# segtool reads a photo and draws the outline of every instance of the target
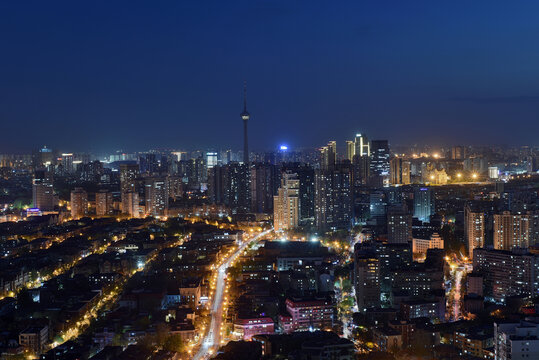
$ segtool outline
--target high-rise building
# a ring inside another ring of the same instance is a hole
[[[136,192],[129,192],[125,193],[122,193],[122,212],[129,215],[131,217],[138,218],[140,215],[140,207],[139,194]]]
[[[121,193],[135,192],[136,190],[135,186],[136,182],[136,178],[138,177],[139,173],[139,164],[120,164],[120,183]]]
[[[138,214],[138,196],[136,186],[136,180],[139,174],[139,165],[131,163],[120,164],[120,185],[122,208],[122,212],[130,215],[131,216],[135,216],[135,213]],[[136,198],[137,203],[136,206],[133,202]]]
[[[43,211],[50,211],[54,209],[55,203],[53,184],[53,179],[52,175],[49,171],[43,170],[36,170],[34,173],[34,177],[32,187],[33,207],[38,208]]]
[[[225,165],[219,165],[215,166],[210,170],[210,174],[208,186],[208,191],[210,199],[215,203],[225,205],[231,209],[234,214],[242,214],[249,213],[252,205],[251,198],[251,171],[249,165],[242,164],[235,162],[231,162]]]
[[[280,174],[277,166],[272,164],[264,163],[257,163],[252,165],[250,170],[251,174],[251,179],[250,183],[251,189],[251,211],[255,213],[272,213],[274,210],[274,202],[273,198],[277,194],[277,190],[279,185],[279,180]]]
[[[431,188],[425,187],[418,187],[414,189],[414,217],[418,219],[423,222],[430,222],[430,217],[434,212],[434,196],[432,192]]]
[[[387,223],[388,239],[388,243],[397,244],[405,244],[412,240],[412,215],[408,211],[405,205],[400,206],[393,206],[388,209],[387,214]]]
[[[291,172],[297,174],[299,181],[299,209],[300,224],[305,225],[314,223],[315,203],[315,171],[311,166],[298,163],[289,163],[282,166],[282,170]]]
[[[61,157],[61,164],[63,168],[64,173],[69,174],[73,174],[75,169],[73,164],[74,160],[74,155],[71,153],[63,153]]]
[[[274,228],[276,231],[283,230],[288,230],[297,228],[299,221],[299,179],[297,178],[297,174],[284,172],[281,179],[281,185],[276,196],[274,196]]]
[[[145,195],[146,213],[153,216],[162,216],[167,214],[169,201],[169,193],[167,185],[167,180],[163,177],[155,177],[153,178],[147,178],[145,186]]]
[[[355,154],[355,146],[354,141],[346,141],[346,159],[352,162]]]
[[[216,152],[207,152],[206,155],[206,160],[207,168],[209,169],[218,164],[218,153]]]
[[[354,155],[352,162],[353,176],[353,184],[355,189],[357,189],[367,185],[370,177],[370,157],[366,155]]]
[[[464,220],[465,237],[467,242],[468,250],[469,257],[473,257],[473,250],[477,248],[483,248],[485,245],[485,216],[484,212],[474,208],[469,204],[465,205]]]
[[[83,217],[87,215],[88,211],[88,201],[87,192],[83,189],[78,187],[71,191],[71,202],[70,200],[71,215],[73,219],[78,219]]]
[[[454,160],[461,160],[465,159],[466,155],[466,148],[462,146],[455,146],[452,148],[451,157]]]
[[[101,190],[96,193],[96,214],[99,216],[109,216],[113,214],[113,198],[112,193],[107,190]]]
[[[390,154],[389,145],[387,140],[372,140],[370,148],[371,155],[370,166],[371,176],[371,180],[373,185],[378,187],[384,185],[388,185],[389,181],[390,164],[389,162]]]
[[[352,176],[349,164],[338,164],[334,170],[317,170],[315,174],[315,224],[318,229],[323,230],[342,228],[346,229],[350,227],[353,216],[352,197]]]
[[[371,151],[370,143],[369,142],[368,138],[364,135],[363,135],[359,133],[355,135],[354,144],[354,156],[366,156],[370,157]]]
[[[390,183],[394,185],[403,184],[401,185],[406,185],[411,183],[411,165],[409,160],[404,159],[400,157],[394,157],[390,162]]]
[[[375,253],[370,251],[359,248],[356,248],[354,255],[354,272],[355,278],[354,285],[358,308],[360,312],[364,313],[369,309],[379,307],[381,302],[380,299],[380,268],[379,261]]]
[[[331,170],[335,168],[337,160],[337,150],[336,141],[330,141],[328,144],[320,149],[320,169],[324,171]]]
[[[514,248],[527,248],[536,244],[539,240],[539,212],[532,212],[530,211],[525,214],[513,214],[508,211],[504,211],[503,213],[494,215],[494,248],[500,250],[511,250]]]
[[[489,297],[495,301],[504,301],[506,297],[519,296],[535,296],[539,290],[539,255],[530,253],[526,250],[516,249],[512,251],[500,250],[494,250],[475,248],[473,256],[473,270],[483,275],[485,296]]]
[[[249,162],[248,136],[248,122],[250,118],[250,114],[247,110],[247,99],[246,101],[247,92],[246,83],[244,83],[244,108],[242,114],[241,112],[241,117],[243,121],[244,129],[244,134],[243,155],[243,163],[247,165]]]

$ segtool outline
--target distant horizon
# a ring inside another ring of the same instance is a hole
[[[250,148],[263,150],[286,142],[292,147],[321,146],[331,138],[344,140],[360,128],[372,138],[387,139],[392,143],[469,144],[526,143],[539,146],[539,77],[536,15],[539,11],[539,2],[524,0],[517,4],[472,2],[441,3],[424,0],[412,3],[392,0],[384,2],[331,2],[315,0],[308,2],[238,0],[231,2],[198,3],[164,2],[159,4],[61,1],[54,6],[42,1],[8,2],[0,5],[1,38],[3,55],[0,59],[0,90],[1,152],[27,151],[27,144],[57,144],[56,148],[79,150],[150,147],[242,147],[243,83],[247,82]]]

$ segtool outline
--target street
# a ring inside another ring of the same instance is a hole
[[[225,286],[226,270],[233,262],[244,250],[252,241],[256,241],[271,232],[274,229],[269,229],[257,235],[253,238],[243,242],[238,249],[223,262],[217,271],[217,276],[215,292],[213,297],[212,308],[211,321],[209,329],[202,342],[202,344],[197,354],[192,358],[196,360],[203,359],[207,359],[218,349],[221,344],[221,328],[223,317],[223,309],[224,305],[223,296]]]

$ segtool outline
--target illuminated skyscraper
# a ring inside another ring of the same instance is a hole
[[[84,189],[80,188],[76,188],[71,191],[71,197],[70,201],[71,213],[72,218],[78,219],[87,215],[88,209],[88,200],[87,193]]]
[[[167,179],[163,177],[147,178],[146,180],[145,189],[145,195],[146,213],[153,216],[162,216],[167,214],[169,201],[169,193],[167,185]]]
[[[536,244],[539,239],[539,212],[534,212],[530,211],[525,214],[513,214],[508,211],[504,211],[503,213],[494,215],[494,219],[493,223],[494,227],[494,248],[500,250],[511,250],[515,248],[527,248]]]
[[[363,156],[370,156],[371,152],[371,149],[370,144],[368,138],[364,135],[358,133],[355,137],[354,142],[355,149],[354,150],[354,155]]]
[[[319,230],[340,229],[345,229],[350,227],[353,215],[352,196],[353,198],[352,183],[352,175],[351,166],[347,164],[339,164],[334,169],[328,170],[317,170],[315,174],[315,224]]]
[[[464,219],[465,237],[467,242],[469,258],[473,257],[473,250],[477,248],[483,248],[485,245],[485,212],[473,208],[470,204],[466,204],[464,212]]]
[[[250,115],[247,110],[247,106],[246,95],[247,92],[246,83],[244,83],[244,108],[242,114],[241,112],[241,117],[243,121],[244,127],[244,136],[243,157],[243,163],[248,165],[249,161],[248,138],[248,120],[250,119]]]
[[[389,177],[390,165],[389,163],[390,153],[388,142],[387,140],[371,140],[370,154],[371,152],[370,168],[372,181],[374,186],[378,186],[387,185],[389,181]]]
[[[282,173],[281,185],[278,191],[278,195],[274,196],[274,227],[276,231],[293,229],[297,227],[299,222],[299,181],[296,174],[288,173]]]
[[[61,163],[63,168],[64,173],[69,174],[75,173],[74,172],[74,164],[73,166],[74,157],[72,153],[63,153],[61,157],[62,161]]]
[[[206,161],[207,169],[211,169],[214,166],[218,164],[218,153],[216,152],[207,152],[206,155]]]
[[[54,198],[53,183],[53,179],[52,175],[49,171],[43,170],[35,170],[34,177],[32,187],[33,207],[38,208],[43,211],[49,211],[54,209],[55,203]]]
[[[410,161],[404,159],[399,157],[394,157],[390,162],[390,183],[394,185],[401,184],[405,185],[406,184],[410,184],[411,180],[410,165]]]
[[[135,184],[136,184],[136,179],[139,173],[139,164],[120,164],[120,188],[121,192],[122,212],[130,215],[131,216],[138,216],[138,196]],[[136,201],[136,204],[133,202]]]
[[[414,189],[414,217],[424,222],[430,222],[430,217],[434,212],[434,197],[430,188],[426,187],[419,187]]]
[[[355,146],[354,141],[346,141],[346,159],[352,161],[355,154]]]
[[[389,208],[387,212],[387,221],[388,239],[388,243],[393,244],[406,244],[412,240],[412,217],[405,205],[400,206],[394,206]]]
[[[336,141],[330,141],[328,144],[320,149],[320,169],[324,171],[331,170],[335,168],[337,157],[337,150]]]

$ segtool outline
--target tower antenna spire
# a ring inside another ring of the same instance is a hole
[[[244,111],[246,114],[247,110],[247,99],[246,101],[247,93],[247,83],[245,79],[244,81],[244,92],[243,96],[244,100]]]

